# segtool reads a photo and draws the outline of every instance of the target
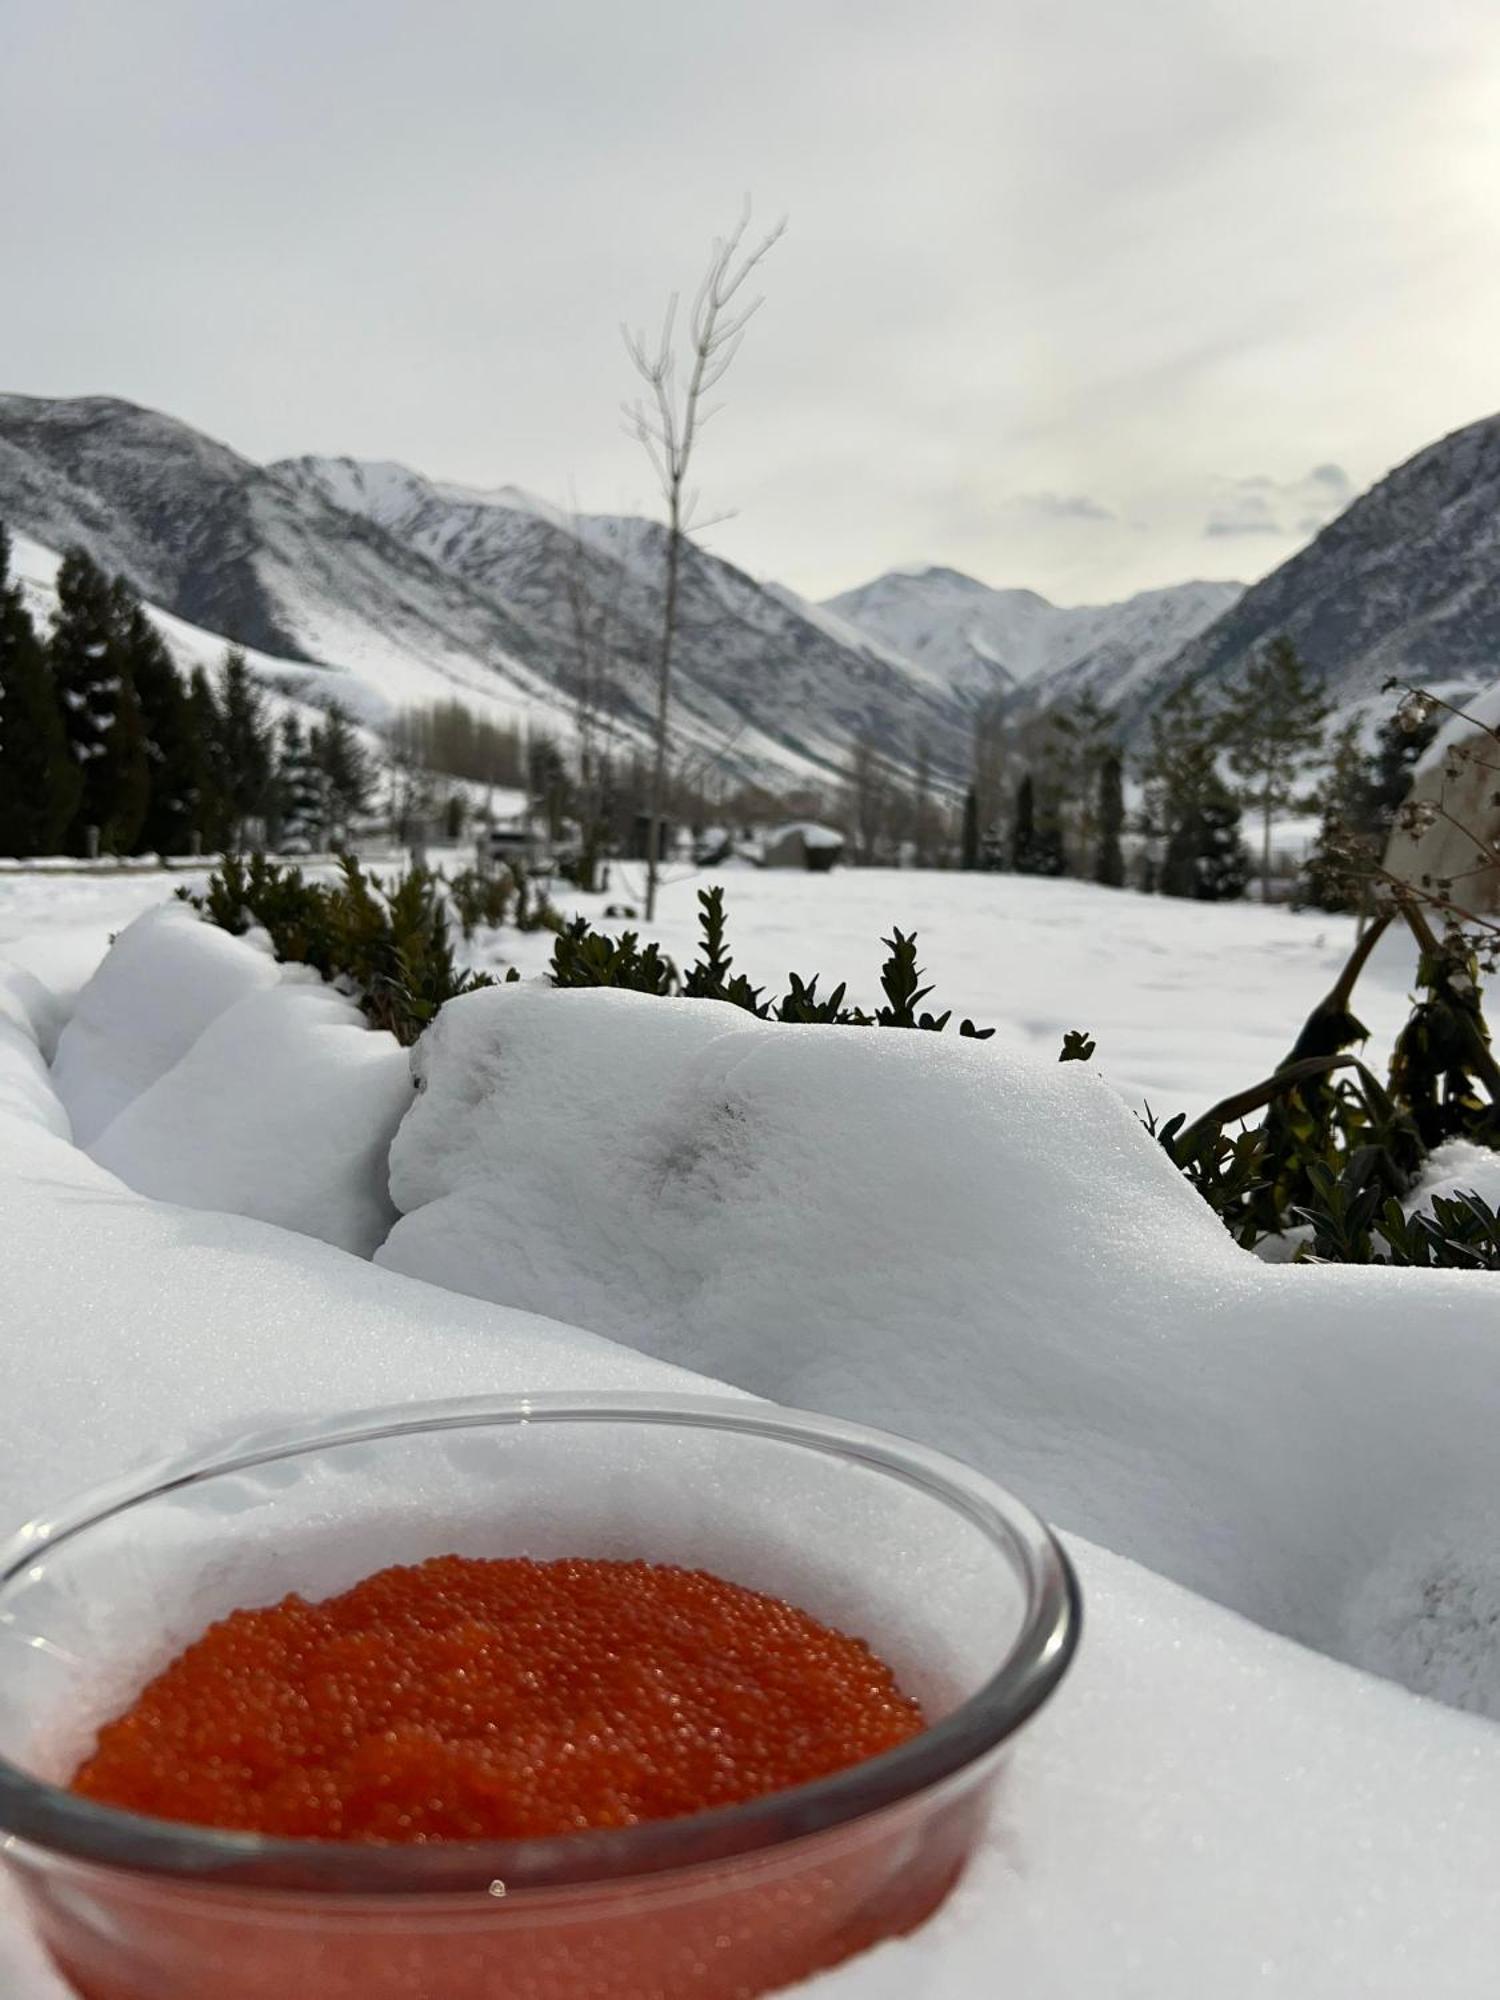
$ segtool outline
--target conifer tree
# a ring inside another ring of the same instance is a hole
[[[963,811],[961,845],[961,867],[967,871],[977,870],[980,863],[980,848],[978,796],[976,787],[971,784],[965,794]]]
[[[350,823],[369,809],[373,787],[373,775],[369,759],[359,739],[347,710],[335,703],[327,711],[323,722],[314,733],[314,746],[325,785],[329,819],[333,837],[341,843],[348,841]]]
[[[1011,866],[1016,873],[1057,877],[1066,871],[1061,830],[1052,802],[1044,795],[1039,805],[1033,775],[1027,771],[1018,788],[1015,819],[1012,832]]]
[[[69,752],[81,774],[81,794],[68,837],[73,852],[85,853],[94,839],[102,852],[127,853],[134,851],[149,799],[149,778],[144,727],[121,641],[115,592],[102,571],[80,547],[65,553],[57,579],[58,604],[48,654],[60,699]]]
[[[1271,865],[1271,828],[1273,817],[1300,804],[1308,766],[1321,750],[1330,705],[1289,638],[1282,636],[1271,640],[1250,668],[1243,683],[1231,692],[1226,721],[1230,768],[1241,781],[1239,798],[1258,813],[1261,823],[1260,875],[1262,899],[1269,900]]]
[[[1028,771],[1023,776],[1017,789],[1014,817],[1012,823],[1010,861],[1012,869],[1019,873],[1031,873],[1036,836],[1035,821],[1035,789],[1032,774]]]
[[[1319,831],[1303,863],[1298,884],[1298,900],[1332,913],[1358,909],[1368,873],[1386,843],[1396,808],[1408,788],[1410,759],[1397,759],[1397,745],[1388,746],[1394,768],[1383,775],[1379,760],[1364,750],[1358,722],[1350,722],[1334,739],[1328,765],[1315,797],[1320,816]]]
[[[1198,690],[1184,683],[1154,710],[1150,718],[1148,747],[1139,767],[1145,794],[1142,821],[1145,832],[1165,844],[1154,884],[1161,893],[1185,896],[1196,895],[1197,859],[1204,839],[1204,809],[1221,803],[1225,789],[1217,767],[1223,740],[1223,719],[1208,712]]]
[[[249,821],[263,817],[270,803],[273,737],[262,694],[252,678],[243,651],[231,645],[225,656],[218,705],[217,765],[226,809],[228,842],[238,851],[246,842]]]
[[[167,855],[190,853],[207,758],[207,746],[198,734],[197,718],[164,641],[126,585],[118,578],[114,587],[119,644],[139,706],[148,762],[149,796],[138,844],[143,851]]]
[[[1125,821],[1122,761],[1117,751],[1111,751],[1099,765],[1097,780],[1097,845],[1094,857],[1094,880],[1101,885],[1117,887],[1123,886],[1125,879],[1125,865],[1121,838]]]
[[[1193,894],[1197,900],[1210,901],[1235,900],[1244,896],[1249,880],[1248,855],[1241,836],[1242,810],[1226,787],[1205,801],[1198,815],[1198,846]]]
[[[279,727],[274,788],[278,844],[286,851],[303,852],[321,848],[327,816],[326,783],[315,749],[295,714],[286,714]]]
[[[200,852],[217,852],[226,846],[228,837],[228,806],[221,757],[222,722],[213,687],[206,670],[200,665],[191,672],[187,697],[192,737],[201,769],[190,832],[190,845]]]
[[[44,648],[34,629],[19,588],[9,577],[10,543],[5,528],[0,523],[0,854],[21,857],[57,853],[72,819],[82,785],[78,769],[69,756],[61,711]]]
[[[1057,798],[1070,871],[1084,877],[1093,873],[1099,846],[1100,771],[1114,751],[1113,722],[1092,691],[1085,690],[1070,707],[1054,710],[1049,718],[1044,764],[1044,793]]]

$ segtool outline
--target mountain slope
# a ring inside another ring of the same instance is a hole
[[[965,711],[946,686],[877,642],[834,622],[781,587],[763,585],[722,559],[690,543],[683,556],[674,657],[676,693],[684,709],[701,724],[706,748],[731,759],[742,759],[747,744],[828,772],[842,764],[852,741],[865,737],[896,762],[907,763],[924,741],[938,766],[956,775],[967,767],[968,747]],[[271,468],[288,484],[362,516],[466,585],[521,610],[560,659],[572,660],[576,649],[576,600],[583,595],[593,616],[607,618],[622,690],[642,718],[648,713],[660,624],[666,531],[656,522],[616,516],[570,517],[510,487],[486,493],[434,482],[397,465],[304,457]]]
[[[1182,645],[1223,613],[1241,595],[1240,585],[1199,581],[1143,593],[1117,604],[1060,608],[1031,590],[997,590],[950,568],[895,570],[827,601],[826,609],[928,668],[968,701],[1046,683],[1053,677],[1088,660],[1102,700],[1115,699],[1110,690],[1149,675],[1175,655]]]
[[[0,396],[0,516],[52,549],[79,542],[105,566],[123,571],[143,596],[190,622],[275,655],[315,662],[350,675],[349,703],[372,717],[412,702],[457,696],[513,717],[557,706],[556,690],[527,654],[540,654],[541,643],[509,609],[468,591],[377,528],[310,495],[300,494],[264,469],[169,418],[106,397],[62,401]]]
[[[1222,685],[1235,679],[1266,640],[1287,633],[1342,704],[1374,693],[1389,675],[1424,680],[1490,682],[1500,673],[1500,415],[1454,432],[1399,466],[1319,533],[1311,544],[1250,589],[1225,615],[1187,645],[1144,694],[1151,700],[1189,679]]]

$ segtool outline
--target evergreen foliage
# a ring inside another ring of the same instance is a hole
[[[1224,725],[1208,710],[1197,688],[1186,684],[1176,690],[1151,716],[1148,746],[1140,768],[1145,790],[1144,826],[1148,834],[1164,842],[1155,884],[1160,893],[1201,900],[1226,900],[1243,893],[1246,876],[1239,831],[1240,812],[1218,772]]]
[[[187,853],[202,842],[202,819],[210,745],[199,732],[197,716],[165,645],[140,605],[117,578],[114,588],[120,645],[139,706],[147,756],[147,801],[135,848],[164,855]]]
[[[961,866],[966,871],[976,871],[980,864],[980,844],[978,795],[976,787],[971,784],[966,790],[963,810],[961,844]]]
[[[846,1005],[847,982],[841,982],[827,994],[819,995],[820,974],[808,979],[790,973],[786,993],[771,999],[736,972],[727,945],[723,890],[716,886],[699,892],[700,944],[697,958],[683,975],[654,942],[642,946],[637,932],[625,932],[616,940],[595,931],[581,918],[560,932],[548,976],[559,987],[613,987],[656,994],[711,999],[735,1005],[763,1019],[792,1023],[893,1027],[942,1032],[951,1020],[951,1009],[938,1016],[920,1008],[932,989],[922,984],[915,935],[896,930],[884,943],[888,954],[880,972],[884,1004],[873,1013]],[[987,1040],[993,1033],[964,1018],[958,1029],[961,1037]]]
[[[1094,856],[1093,879],[1102,886],[1121,887],[1125,881],[1125,867],[1122,842],[1125,819],[1122,758],[1113,749],[1099,765],[1097,780],[1097,844]]]
[[[351,823],[369,810],[374,787],[374,775],[369,757],[362,746],[346,708],[337,703],[330,705],[312,740],[324,782],[328,817],[336,837],[347,839]]]
[[[193,829],[199,851],[218,852],[228,845],[229,819],[228,779],[223,765],[221,716],[212,683],[203,666],[193,668],[186,698],[198,769],[198,785]]]
[[[448,999],[494,983],[488,975],[473,973],[454,964],[442,880],[423,868],[410,869],[385,888],[366,874],[352,855],[341,858],[339,879],[331,883],[309,881],[298,868],[279,865],[256,852],[247,859],[229,855],[200,895],[181,890],[178,894],[216,925],[238,936],[254,926],[266,931],[278,960],[309,964],[326,980],[348,984],[373,1027],[390,1030],[403,1045],[413,1043]]]
[[[1415,903],[1403,900],[1368,926],[1332,992],[1312,1013],[1289,1054],[1270,1076],[1214,1106],[1191,1124],[1181,1114],[1161,1123],[1147,1110],[1146,1127],[1245,1247],[1299,1228],[1308,1239],[1297,1255],[1301,1260],[1403,1264],[1500,1271],[1500,1236],[1493,1212],[1471,1190],[1408,1219],[1402,1206],[1433,1146],[1458,1136],[1492,1149],[1500,1147],[1500,1075],[1482,1012],[1477,957],[1460,935],[1436,939]],[[1412,928],[1420,947],[1417,1000],[1395,1045],[1384,1082],[1349,1050],[1368,1033],[1349,1008],[1354,983],[1382,933],[1398,915]]]
[[[1358,723],[1350,723],[1335,737],[1328,767],[1318,788],[1319,830],[1301,868],[1298,884],[1298,901],[1333,914],[1359,909],[1368,871],[1384,843],[1375,762],[1362,748]]]
[[[251,821],[263,818],[272,802],[273,734],[262,693],[251,675],[243,650],[232,645],[227,651],[222,670],[218,701],[219,721],[217,744],[218,779],[225,803],[230,841],[238,850],[246,845]]]
[[[0,524],[0,854],[26,857],[57,852],[73,817],[81,791],[81,773],[69,754],[61,708],[44,646],[35,631],[17,584],[9,581],[9,536]]]
[[[1057,876],[1065,873],[1065,858],[1060,827],[1054,810],[1046,797],[1039,803],[1033,774],[1028,770],[1023,776],[1018,787],[1011,836],[1011,868],[1018,874]]]
[[[1260,873],[1263,899],[1269,897],[1271,870],[1271,825],[1274,815],[1300,805],[1308,765],[1321,751],[1330,704],[1288,637],[1271,639],[1230,697],[1225,717],[1230,768],[1241,781],[1240,800],[1257,812],[1261,821]]]
[[[58,606],[49,646],[49,660],[59,696],[70,755],[82,777],[78,803],[66,837],[73,853],[86,854],[94,839],[103,853],[133,853],[147,814],[150,781],[146,733],[130,669],[125,635],[121,628],[122,597],[83,549],[74,547],[63,556],[57,579]]]
[[[276,733],[276,764],[272,791],[273,813],[278,845],[285,851],[312,852],[322,847],[327,819],[326,780],[316,749],[295,713],[284,715]]]

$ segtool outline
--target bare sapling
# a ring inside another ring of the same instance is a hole
[[[688,483],[700,434],[722,405],[709,400],[727,375],[762,297],[746,297],[748,281],[784,231],[784,221],[754,243],[746,243],[751,214],[747,203],[731,233],[715,241],[684,330],[678,328],[679,295],[670,297],[658,339],[651,343],[645,331],[622,328],[626,348],[643,390],[624,407],[627,429],[643,446],[656,476],[667,511],[664,588],[656,668],[651,774],[648,794],[646,920],[654,919],[663,842],[674,643],[677,630],[683,543],[693,529],[707,524],[696,519],[697,494]]]

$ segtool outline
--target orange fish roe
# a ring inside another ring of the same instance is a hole
[[[785,1603],[702,1572],[634,1561],[441,1558],[386,1570],[319,1604],[293,1594],[272,1608],[234,1612],[186,1649],[100,1737],[72,1782],[80,1795],[155,1817],[282,1836],[387,1843],[534,1837],[682,1816],[806,1782],[893,1748],[922,1729],[924,1716],[869,1647]]]

